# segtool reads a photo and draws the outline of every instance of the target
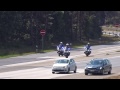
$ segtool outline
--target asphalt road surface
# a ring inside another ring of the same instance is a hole
[[[97,79],[95,78],[99,79],[114,75],[118,74],[120,71],[120,60],[119,62],[120,54],[120,49],[119,42],[117,43],[113,43],[110,45],[104,45],[92,46],[92,53],[89,57],[85,57],[83,48],[79,48],[75,49],[73,48],[71,51],[71,55],[70,57],[75,59],[76,62],[78,67],[77,73],[74,73],[72,72],[68,74],[63,73],[53,74],[52,73],[51,68],[53,64],[53,63],[56,59],[61,58],[57,55],[56,51],[47,53],[40,54],[42,53],[28,55],[24,56],[13,57],[6,59],[0,59],[0,79],[90,79],[92,78]],[[113,64],[113,68],[112,73],[111,75],[84,75],[84,68],[87,62],[93,58],[106,58],[110,59],[111,63]]]

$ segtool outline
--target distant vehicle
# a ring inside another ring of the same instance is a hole
[[[64,51],[64,55],[67,59],[70,54],[70,51]]]
[[[64,47],[61,48],[61,51],[57,45],[57,50],[58,56],[63,56],[64,54]]]
[[[119,27],[119,24],[116,24],[115,27]]]
[[[91,54],[91,49],[84,51],[85,55],[88,56]]]
[[[118,34],[114,34],[115,37],[119,37],[119,35]]]
[[[89,75],[87,74],[92,73],[93,74],[94,73],[98,73],[103,75],[107,72],[109,74],[111,74],[112,66],[111,62],[107,59],[97,58],[92,60],[88,63],[87,64],[85,68],[85,75]]]
[[[62,58],[57,60],[56,60],[53,65],[52,70],[53,75],[55,72],[62,72],[69,73],[70,71],[74,71],[75,74],[77,70],[77,66],[74,59],[70,58]]]
[[[88,49],[88,51],[86,47],[84,47],[85,52],[84,50],[84,52],[86,56],[89,56],[91,53],[91,48]]]

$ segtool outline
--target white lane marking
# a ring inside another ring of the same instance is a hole
[[[63,76],[68,75],[72,75],[75,73],[71,74],[52,74],[51,68],[43,68],[39,67],[41,68],[37,68],[29,69],[21,70],[6,72],[0,73],[0,78],[3,79],[47,79]],[[84,69],[78,69],[77,72],[80,73],[84,73]],[[111,58],[119,58],[120,56],[115,56],[113,57],[108,57]],[[81,62],[77,62],[77,63],[86,62],[88,61],[79,61]]]
[[[43,61],[34,61],[30,62],[20,63],[7,65],[0,66],[0,68],[5,68],[9,67],[18,66],[24,65],[37,63],[41,62],[45,62]],[[54,59],[48,59],[45,61],[50,61],[48,60],[53,61],[54,61]]]
[[[62,76],[71,75],[75,74],[76,73],[64,74],[52,74],[52,70],[51,72],[52,69],[48,68],[50,69],[42,68],[35,68],[33,69],[20,70],[16,71],[6,72],[0,73],[0,79],[48,79]],[[77,69],[77,73],[83,73],[84,71],[84,69]]]
[[[110,58],[116,58],[120,57],[120,56],[116,56],[112,57],[107,57]]]
[[[83,61],[76,61],[76,63],[84,63],[89,61],[91,60],[87,60]],[[115,58],[119,58],[120,56],[113,56],[115,57],[112,56],[105,59]]]
[[[52,57],[54,59],[50,59],[38,61],[34,61],[22,63],[13,64],[0,66],[0,68],[5,68],[9,67],[18,66],[30,64],[38,63],[42,62],[55,61],[56,59],[65,58],[63,57]],[[81,55],[76,55],[74,56],[70,56],[70,58],[73,58],[76,57]],[[43,58],[48,58],[48,56],[46,57]],[[50,58],[51,58],[50,56],[49,59]]]

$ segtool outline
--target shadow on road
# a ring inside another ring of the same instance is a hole
[[[107,73],[103,75],[99,74],[89,74],[89,76],[107,76],[114,75],[116,73],[107,74]]]
[[[73,72],[66,73],[64,72],[56,72],[56,74],[76,74]],[[80,72],[75,72],[78,73]]]
[[[89,55],[91,56],[85,56],[88,57],[94,57],[94,55]]]

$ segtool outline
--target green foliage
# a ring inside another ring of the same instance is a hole
[[[45,49],[49,47],[48,42],[49,44],[54,43],[58,43],[61,41],[65,42],[63,43],[70,42],[72,43],[78,41],[78,42],[82,42],[82,40],[88,41],[91,39],[97,39],[101,37],[102,33],[101,26],[105,24],[115,24],[120,22],[120,16],[119,18],[120,12],[118,11],[0,11],[0,47],[3,48],[9,49],[14,48],[18,49],[24,46],[28,46],[35,47],[37,44],[40,50],[41,48],[41,42],[42,36],[40,35],[40,31],[41,29],[45,29],[46,31],[46,33],[44,37],[44,47]],[[3,53],[10,53],[6,51],[7,52],[0,52]]]
[[[120,22],[120,11],[105,11],[106,19],[105,20],[105,24],[109,25],[110,24],[119,24]]]

